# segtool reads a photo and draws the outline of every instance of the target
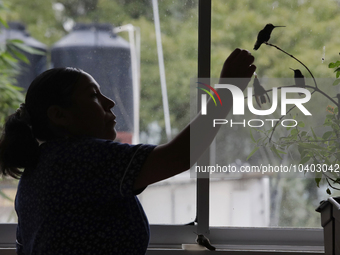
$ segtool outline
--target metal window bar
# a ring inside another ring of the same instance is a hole
[[[210,78],[211,58],[211,0],[199,0],[198,13],[198,78]],[[209,184],[209,173],[197,173],[197,233],[206,235],[209,234]],[[202,156],[197,163],[202,166],[209,164],[210,159],[209,150],[207,150]],[[201,93],[198,89],[198,102],[201,100]],[[198,107],[201,105],[200,102],[197,103]]]

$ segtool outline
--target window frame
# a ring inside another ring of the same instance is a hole
[[[323,229],[311,228],[268,228],[224,227],[209,227],[209,174],[206,176],[200,176],[197,179],[197,225],[150,225],[151,235],[149,248],[147,254],[168,253],[163,249],[171,249],[169,253],[173,254],[176,250],[179,254],[186,254],[181,250],[181,244],[188,243],[195,243],[196,233],[208,235],[213,245],[226,250],[222,253],[229,254],[256,254],[257,250],[272,250],[301,251],[298,254],[319,254],[323,251]],[[198,7],[198,78],[210,77],[211,37],[211,0],[199,0]],[[0,248],[15,248],[16,223],[2,223],[0,226]],[[209,165],[209,151],[202,156],[199,162],[200,165]],[[271,252],[267,254],[276,254],[276,252]],[[304,253],[302,251],[313,251]]]
[[[194,243],[195,236],[194,232],[208,235],[212,243],[220,247],[232,247],[239,250],[242,246],[249,250],[257,250],[257,249],[301,251],[308,250],[318,253],[323,251],[323,229],[313,228],[267,228],[227,227],[209,227],[209,192],[210,182],[208,173],[199,173],[207,175],[198,176],[197,181],[197,226],[165,225],[151,225],[151,234],[150,247],[168,247],[172,245],[177,245],[185,243]],[[198,11],[198,78],[210,77],[211,58],[211,0],[199,0]],[[199,159],[199,165],[209,165],[209,150]]]
[[[257,228],[235,227],[211,227],[209,237],[213,245],[215,245],[219,248],[226,249],[242,250],[244,249],[248,251],[264,250],[308,251],[323,252],[323,230],[310,228]],[[181,249],[181,244],[190,243],[194,243],[198,226],[188,225],[150,225],[151,235],[149,249]],[[15,248],[15,239],[17,223],[4,223],[0,225],[0,248]]]

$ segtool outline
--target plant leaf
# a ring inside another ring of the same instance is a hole
[[[329,63],[328,67],[331,68],[332,68],[336,67],[335,63],[331,62],[332,63]]]
[[[16,50],[12,50],[12,53],[18,58],[22,61],[27,64],[29,64],[29,61],[27,57],[22,53]]]
[[[45,55],[45,52],[44,52],[40,50],[38,50],[34,48],[21,43],[13,42],[11,42],[13,45],[22,50],[28,53],[33,54],[41,55]]]
[[[340,61],[338,61],[334,63],[333,62],[329,63],[328,67],[330,68],[334,68],[339,66],[340,65]]]
[[[316,172],[315,175],[315,179],[317,186],[318,188],[320,183],[320,182],[322,178],[322,173],[320,172]]]
[[[299,127],[305,127],[305,126],[304,122],[300,121],[298,124]]]
[[[315,133],[314,132],[313,128],[311,128],[312,133],[315,140],[317,140],[317,137]]]
[[[24,44],[24,41],[23,41],[19,39],[8,39],[7,42],[13,43],[17,43]]]
[[[8,24],[7,23],[4,19],[0,17],[0,22],[4,27],[9,28]]]
[[[252,133],[252,129],[250,129],[250,135],[251,139],[255,144],[256,142],[254,138]]]
[[[277,152],[281,154],[287,154],[287,152],[276,149]]]
[[[282,158],[274,145],[269,148],[275,153],[273,154],[276,154],[282,161]]]
[[[333,134],[333,131],[330,131],[326,132],[323,134],[322,139],[326,140],[327,139]]]
[[[260,147],[255,147],[253,150],[248,156],[246,160],[248,160],[259,148]]]
[[[299,163],[299,164],[303,164],[307,163],[310,159],[311,158],[307,156],[307,157],[302,158],[300,162]]]

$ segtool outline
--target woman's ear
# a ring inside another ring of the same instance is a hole
[[[69,124],[69,120],[68,115],[65,109],[61,107],[56,105],[53,105],[49,107],[47,111],[47,115],[52,124],[56,125],[57,126],[67,127]]]

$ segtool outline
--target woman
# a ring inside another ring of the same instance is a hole
[[[49,70],[38,76],[32,83],[28,89],[25,102],[6,122],[0,144],[0,165],[2,174],[20,178],[15,204],[18,216],[17,245],[17,254],[145,254],[149,239],[149,223],[136,196],[150,184],[171,177],[190,168],[210,144],[219,129],[206,124],[215,118],[225,118],[232,105],[232,98],[228,91],[219,92],[225,106],[211,115],[199,115],[169,143],[157,146],[151,145],[130,145],[113,142],[116,136],[115,126],[116,118],[112,110],[115,104],[112,100],[101,94],[99,85],[90,75],[78,69],[70,68],[60,68]],[[227,59],[222,69],[221,78],[247,78],[237,84],[241,89],[245,88],[256,68],[253,64],[254,58],[248,51],[236,49]],[[213,102],[209,102],[207,108],[212,107]]]

